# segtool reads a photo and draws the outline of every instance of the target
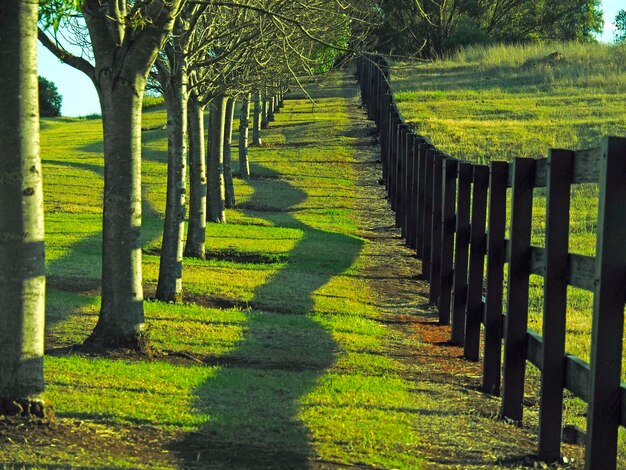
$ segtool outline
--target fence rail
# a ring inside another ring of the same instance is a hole
[[[429,300],[438,307],[440,324],[451,325],[451,342],[463,346],[466,359],[480,360],[481,324],[483,337],[483,391],[501,397],[500,417],[521,422],[523,415],[523,395],[527,360],[541,371],[539,434],[539,457],[546,460],[560,459],[564,388],[588,403],[585,469],[616,468],[619,425],[626,426],[626,385],[620,383],[626,288],[626,138],[606,137],[599,148],[590,150],[551,150],[545,159],[516,158],[511,162],[492,161],[488,166],[458,160],[437,149],[425,137],[415,134],[399,112],[389,81],[389,65],[383,57],[362,57],[358,62],[357,73],[368,115],[376,122],[380,135],[383,178],[396,219],[408,246],[415,250],[422,263],[422,277],[430,283]],[[568,252],[571,185],[597,182],[600,191],[595,258]],[[568,285],[594,293],[590,363],[565,353],[567,294]],[[544,277],[543,324],[541,335],[528,330],[529,275],[533,274]],[[533,190],[545,187],[546,205],[545,249],[531,245]],[[507,296],[504,304],[504,267],[508,270]],[[510,237],[505,239],[507,211],[510,215]],[[507,203],[507,188],[512,195]]]

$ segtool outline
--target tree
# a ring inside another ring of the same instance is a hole
[[[615,42],[618,43],[626,43],[626,10],[620,10],[616,16],[614,23],[616,31]]]
[[[122,347],[142,350],[145,346],[141,250],[141,121],[142,103],[148,74],[165,40],[173,29],[174,22],[185,0],[155,0],[147,2],[128,0],[83,0],[81,10],[88,32],[88,42],[85,46],[93,57],[93,63],[66,50],[43,30],[39,32],[39,41],[62,61],[85,73],[92,81],[99,95],[103,118],[104,148],[104,192],[101,308],[98,323],[87,342],[104,347]]]
[[[206,152],[204,134],[204,107],[199,101],[196,92],[191,92],[188,101],[188,136],[189,146],[188,150],[190,195],[189,200],[189,218],[187,236],[184,252],[184,256],[205,259],[206,217],[207,182],[206,177]]]
[[[248,156],[249,136],[250,103],[251,99],[251,93],[247,92],[242,96],[240,113],[239,140],[239,163],[240,177],[245,180],[250,180],[250,172]]]
[[[235,208],[236,204],[232,167],[232,138],[234,118],[235,104],[236,100],[233,98],[229,98],[226,107],[226,117],[224,133],[224,169],[223,167],[225,184],[225,208]]]
[[[0,414],[44,416],[45,411],[42,396],[44,390],[43,361],[45,278],[42,175],[39,153],[39,126],[37,72],[37,27],[38,1],[4,0],[0,3],[0,101],[3,111],[0,116],[0,306]]]
[[[39,112],[42,117],[57,117],[61,115],[62,97],[59,93],[55,84],[43,77],[39,76],[38,78],[39,100]]]
[[[186,183],[187,137],[187,109],[188,87],[186,40],[189,32],[182,14],[176,20],[172,37],[165,45],[164,49],[156,61],[157,76],[165,99],[167,114],[168,148],[168,169],[165,219],[161,250],[159,275],[156,293],[156,299],[163,301],[180,301],[182,297],[182,268]]]

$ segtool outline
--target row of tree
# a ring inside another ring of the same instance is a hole
[[[166,207],[157,299],[176,302],[182,294],[182,254],[203,258],[206,222],[225,222],[225,207],[234,204],[230,147],[236,98],[241,103],[240,156],[243,177],[249,175],[246,152],[250,109],[254,114],[253,140],[260,144],[259,129],[268,123],[285,90],[285,81],[326,68],[352,44],[362,43],[373,8],[362,0],[232,0],[3,0],[0,4],[0,98],[4,111],[0,116],[0,300],[0,413],[43,415],[43,334],[45,294],[43,203],[38,137],[36,38],[62,61],[88,75],[97,90],[102,110],[104,144],[103,238],[101,307],[98,323],[87,342],[103,347],[145,348],[141,247],[141,124],[143,95],[147,87],[157,87],[163,94],[167,111],[168,161]],[[210,115],[209,148],[205,157],[203,117],[208,106]],[[187,170],[190,174],[188,231],[184,247]],[[69,45],[80,48],[81,53],[73,54]]]

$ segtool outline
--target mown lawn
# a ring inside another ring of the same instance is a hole
[[[444,151],[455,157],[485,164],[493,160],[510,160],[516,157],[546,157],[550,148],[580,149],[597,147],[603,135],[626,136],[626,45],[617,46],[555,43],[542,45],[514,46],[496,46],[488,48],[469,48],[447,59],[425,64],[395,63],[392,72],[392,84],[399,107],[406,121],[412,124],[418,132]],[[570,252],[595,255],[598,196],[596,185],[578,185],[572,189],[570,237]],[[568,292],[567,351],[589,361],[592,294],[571,287]],[[531,275],[531,290],[529,327],[541,333],[543,294],[543,278]],[[546,201],[544,190],[535,190],[532,241],[535,246],[544,246]],[[566,402],[566,422],[585,427],[585,405],[576,400]],[[626,454],[626,437],[622,434],[621,452]],[[621,367],[626,378],[626,355]],[[547,57],[554,52],[560,53],[554,58]]]
[[[186,260],[184,271],[185,303],[178,305],[149,301],[144,305],[155,355],[148,357],[118,355],[87,355],[72,346],[85,340],[98,319],[103,171],[101,125],[98,120],[63,118],[42,120],[48,285],[46,377],[48,398],[56,410],[58,422],[84,436],[71,445],[64,442],[42,446],[11,440],[0,440],[0,463],[21,466],[69,465],[123,467],[301,468],[309,462],[355,464],[389,468],[418,468],[416,411],[421,406],[408,381],[399,375],[407,366],[383,353],[391,342],[408,342],[379,320],[374,294],[362,275],[368,243],[358,236],[356,210],[365,189],[355,186],[355,162],[376,147],[364,147],[352,121],[356,88],[345,75],[338,75],[317,92],[316,108],[303,96],[293,94],[264,137],[264,147],[251,149],[252,181],[236,180],[238,209],[227,211],[228,225],[209,224],[207,238],[208,261]],[[147,254],[159,247],[164,207],[167,145],[165,131],[151,130],[143,133],[143,243]],[[158,273],[158,255],[144,254],[144,281],[148,298],[154,291]],[[158,108],[144,114],[144,128],[165,124],[165,112]],[[127,449],[136,439],[151,452],[143,453]],[[158,438],[140,440],[147,429]]]

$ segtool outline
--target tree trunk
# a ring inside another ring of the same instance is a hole
[[[225,126],[224,131],[224,168],[225,190],[225,208],[234,208],[236,204],[233,178],[232,171],[232,135],[234,119],[235,99],[230,97],[227,101]]]
[[[42,394],[44,389],[43,364],[44,340],[45,292],[44,234],[42,174],[39,153],[39,130],[37,56],[37,35],[38,1],[3,0],[0,5],[0,102],[3,106],[0,116],[0,341],[0,414],[45,416]]]
[[[199,104],[193,95],[188,102],[189,163],[190,179],[189,212],[188,230],[184,256],[205,259],[206,215],[206,200],[207,186],[205,160],[206,156],[204,141],[204,107]]]
[[[213,99],[211,105],[209,157],[207,163],[207,182],[208,186],[207,191],[207,221],[217,223],[226,223],[225,210],[225,193],[224,170],[224,130],[225,124],[227,99],[223,95]]]
[[[249,93],[243,96],[240,117],[239,140],[239,160],[240,176],[242,179],[249,180],[250,174],[248,155],[249,122],[250,112],[250,100],[251,94]]]
[[[276,102],[276,98],[273,94],[270,99],[268,101],[268,122],[273,122],[275,119]]]
[[[252,145],[257,147],[262,145],[261,136],[261,126],[262,104],[262,100],[261,95],[258,91],[253,93],[254,101],[253,124],[253,140]]]
[[[280,85],[279,88],[279,95],[278,108],[279,110],[283,108],[284,104],[285,91],[285,87],[284,85]]]
[[[120,347],[143,350],[145,346],[142,275],[141,232],[142,197],[141,192],[141,119],[143,95],[146,81],[145,77],[136,77],[134,84],[112,83],[110,74],[102,73],[98,90],[102,108],[104,135],[104,169],[105,173],[103,223],[102,286],[101,310],[98,322],[87,342],[104,347]]]
[[[176,64],[164,92],[167,112],[168,148],[168,170],[164,229],[161,249],[159,273],[156,295],[156,299],[168,302],[179,302],[182,298],[182,270],[186,185],[187,131],[187,80],[184,60],[184,53],[177,53]]]
[[[269,125],[268,112],[268,100],[266,92],[263,93],[262,102],[261,123],[261,129],[267,129]]]

